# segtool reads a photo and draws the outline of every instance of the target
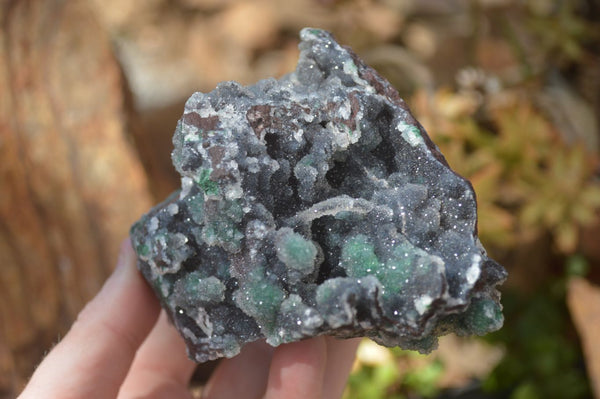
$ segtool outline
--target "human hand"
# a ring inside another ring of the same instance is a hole
[[[187,386],[196,364],[187,358],[183,340],[169,323],[163,311],[159,318],[160,307],[155,297],[135,267],[135,256],[128,240],[122,246],[117,267],[102,289],[82,311],[66,336],[53,349],[39,366],[19,398],[193,398]],[[238,356],[221,362],[209,380],[202,397],[207,399],[250,398],[340,398],[354,358],[359,339],[339,340],[329,337],[317,337],[307,340],[286,344],[273,348],[261,341],[246,345]]]

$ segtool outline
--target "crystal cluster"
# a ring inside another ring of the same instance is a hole
[[[306,28],[301,31],[300,56],[296,71],[279,79],[266,79],[246,88],[234,82],[220,83],[212,93],[195,93],[188,101],[174,135],[173,162],[182,179],[182,188],[132,226],[131,234],[140,269],[185,340],[191,357],[199,362],[236,355],[244,344],[264,337],[272,346],[325,334],[342,338],[366,336],[381,344],[428,352],[435,347],[439,334],[483,334],[501,327],[503,320],[497,287],[506,277],[504,269],[487,256],[476,235],[476,202],[472,186],[448,167],[447,162],[388,82],[325,31]]]

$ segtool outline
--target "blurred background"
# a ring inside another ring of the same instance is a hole
[[[481,338],[444,337],[437,352],[424,356],[363,341],[345,395],[345,399],[412,398],[581,398],[600,397],[600,214],[600,0],[108,0],[0,0],[0,398],[14,397],[48,349],[64,334],[84,304],[98,291],[115,261],[119,244],[126,236],[131,223],[180,184],[170,161],[171,137],[186,98],[196,91],[211,91],[220,80],[236,80],[244,84],[293,71],[297,58],[298,31],[305,25],[327,29],[394,84],[454,169],[473,182],[479,202],[479,234],[489,253],[509,270],[509,279],[502,288],[506,323],[501,331]],[[211,364],[198,371],[194,385],[198,393]]]

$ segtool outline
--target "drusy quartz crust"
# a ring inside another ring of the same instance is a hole
[[[324,334],[343,338],[366,336],[381,344],[428,352],[436,346],[437,336],[451,332],[459,334],[482,334],[500,328],[503,320],[496,286],[507,277],[503,268],[487,256],[476,235],[476,203],[472,185],[451,170],[445,160],[390,84],[364,63],[352,51],[337,44],[328,32],[307,28],[301,31],[300,57],[296,71],[278,80],[266,79],[246,88],[234,82],[221,83],[211,93],[196,93],[188,100],[174,135],[173,163],[182,177],[182,187],[132,226],[131,235],[139,260],[138,265],[186,342],[190,356],[198,362],[237,355],[244,344],[264,337],[271,346]]]

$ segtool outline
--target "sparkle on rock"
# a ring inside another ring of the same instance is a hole
[[[503,322],[497,287],[507,277],[503,268],[487,256],[476,235],[476,202],[470,183],[453,172],[391,85],[347,48],[338,45],[328,32],[308,28],[301,31],[300,57],[296,71],[278,80],[266,79],[246,88],[234,82],[224,82],[208,94],[196,93],[189,99],[174,135],[173,163],[182,177],[182,188],[139,220],[130,230],[140,268],[187,344],[190,356],[198,362],[236,355],[244,344],[264,337],[271,346],[324,334],[345,338],[367,336],[381,344],[428,352],[436,346],[437,336],[451,332],[459,334],[482,334],[499,328]]]

